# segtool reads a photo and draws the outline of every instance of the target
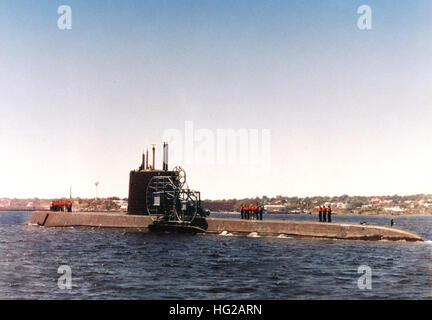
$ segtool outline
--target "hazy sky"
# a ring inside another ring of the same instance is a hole
[[[168,129],[185,130],[185,121],[193,121],[195,129],[269,129],[271,133],[270,170],[259,170],[238,163],[227,165],[203,165],[196,163],[169,163],[185,167],[190,187],[201,191],[203,198],[226,198],[269,195],[358,195],[432,193],[432,60],[432,1],[270,1],[266,0],[160,1],[65,1],[1,0],[0,6],[0,197],[66,197],[72,185],[74,196],[89,197],[94,195],[94,182],[99,181],[100,196],[127,196],[129,170],[139,167],[140,153],[147,143],[156,143],[160,150],[163,132]],[[72,8],[72,30],[59,30],[57,7],[66,4]],[[372,8],[372,30],[359,30],[357,7],[365,4]],[[156,166],[161,167],[159,153]]]

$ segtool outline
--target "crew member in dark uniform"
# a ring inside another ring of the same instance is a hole
[[[333,222],[331,220],[332,209],[330,205],[329,204],[327,211],[327,215],[328,219],[327,219],[329,223]]]
[[[241,219],[244,219],[244,205],[242,204],[240,208],[241,214]]]
[[[255,216],[256,220],[259,220],[259,207],[257,204],[255,207],[254,205]]]
[[[264,220],[262,219],[263,217],[263,206],[260,206],[259,209],[259,220]]]
[[[327,212],[327,207],[326,209],[325,204],[322,209],[323,211],[323,222],[326,222],[327,219],[326,218],[327,214],[326,216]]]
[[[322,222],[322,208],[320,205],[318,209],[319,215],[319,222]]]
[[[248,206],[250,205],[246,206],[245,211],[246,209],[245,213],[246,215],[246,219],[249,219],[250,217],[250,206]]]

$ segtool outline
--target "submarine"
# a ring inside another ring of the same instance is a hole
[[[299,238],[345,240],[388,241],[423,241],[422,237],[414,233],[399,228],[368,224],[352,223],[326,223],[311,221],[268,220],[248,220],[232,218],[216,218],[210,217],[210,211],[201,207],[201,192],[190,189],[187,183],[185,170],[178,165],[169,171],[168,164],[168,143],[164,142],[162,169],[155,169],[155,145],[152,145],[152,163],[149,165],[149,151],[143,152],[140,166],[129,173],[129,184],[128,207],[127,212],[91,212],[61,211],[37,211],[32,214],[28,225],[47,227],[83,227],[124,229],[143,232],[174,232],[198,234],[214,234],[248,236],[267,236],[289,238]]]

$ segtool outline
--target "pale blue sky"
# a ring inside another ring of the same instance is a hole
[[[68,194],[69,186],[73,185],[74,195],[84,197],[94,195],[94,181],[100,181],[100,195],[127,196],[129,170],[138,167],[141,149],[148,143],[161,144],[161,135],[168,127],[183,130],[185,120],[192,120],[196,128],[269,128],[272,134],[271,172],[255,172],[240,166],[218,166],[184,165],[188,173],[190,186],[201,191],[204,198],[224,198],[283,194],[288,195],[392,194],[432,193],[432,153],[430,149],[432,114],[432,2],[427,1],[312,1],[54,1],[2,0],[0,6],[0,197],[59,197]],[[373,30],[362,31],[357,28],[357,8],[364,3],[372,8]],[[57,28],[57,7],[64,4],[72,7],[73,29],[62,31]]]

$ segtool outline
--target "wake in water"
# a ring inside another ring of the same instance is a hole
[[[247,236],[250,237],[260,237],[257,232],[252,232]]]
[[[270,238],[291,239],[293,238],[284,234],[274,235],[261,235],[256,232],[252,232],[248,234],[247,233],[246,237],[261,238],[259,237]],[[230,236],[243,237],[246,235],[244,234],[234,234],[224,230],[218,235],[223,236]]]
[[[228,231],[223,231],[219,234],[222,236],[233,236],[233,234],[231,233],[226,232]]]

